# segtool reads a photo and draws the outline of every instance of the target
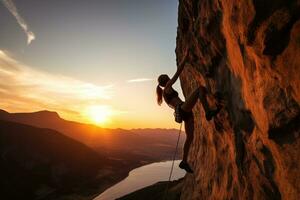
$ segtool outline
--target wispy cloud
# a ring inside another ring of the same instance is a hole
[[[30,32],[29,27],[26,22],[21,16],[18,11],[13,1],[11,0],[2,0],[2,1],[5,6],[15,18],[16,18],[17,22],[23,30],[27,36],[27,44],[29,44],[35,39],[35,35],[31,30]]]
[[[154,81],[152,80],[154,79],[146,78],[137,78],[135,79],[127,80],[128,83],[142,82]]]
[[[58,111],[72,117],[74,120],[74,113],[78,113],[78,118],[81,111],[86,108],[92,105],[99,105],[108,103],[114,94],[113,85],[101,86],[64,76],[52,74],[36,70],[17,61],[6,53],[0,50],[0,100],[0,108],[7,109],[13,111],[29,111],[43,109],[53,110]]]

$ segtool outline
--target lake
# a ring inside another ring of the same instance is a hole
[[[140,189],[161,181],[168,181],[169,175],[171,169],[172,161],[166,161],[164,162],[159,162],[146,165],[135,169],[131,171],[128,176],[123,180],[111,187],[106,190],[93,200],[113,200]],[[172,176],[172,180],[176,180],[183,177],[186,172],[178,167],[180,160],[176,160],[174,166],[173,174]]]

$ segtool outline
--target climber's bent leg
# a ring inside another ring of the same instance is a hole
[[[199,98],[201,102],[206,113],[207,112],[209,111],[209,105],[206,98],[207,91],[206,93],[206,88],[202,86],[201,86],[192,92],[192,93],[186,100],[182,105],[181,107],[183,111],[190,112],[192,110],[196,103]]]
[[[190,95],[182,105],[181,107],[183,111],[190,112],[196,103],[198,98],[199,98],[204,109],[206,118],[209,121],[221,111],[222,106],[218,105],[216,110],[211,110],[207,101],[207,91],[205,87],[201,86],[200,86]]]

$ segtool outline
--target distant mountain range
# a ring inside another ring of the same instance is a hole
[[[176,143],[178,130],[174,129],[134,129],[130,130],[118,129],[111,129],[103,128],[93,125],[69,121],[61,118],[56,112],[44,111],[29,113],[9,113],[3,110],[0,110],[0,120],[12,121],[37,127],[53,129],[62,133],[67,136],[87,145],[95,150],[100,154],[105,155],[118,160],[124,160],[125,163],[127,158],[133,158],[133,160],[150,161],[159,159],[160,160],[166,160],[172,157],[170,153],[174,152]],[[180,151],[186,134],[182,134],[180,142]]]
[[[1,198],[13,200],[14,199],[43,199],[53,199],[57,200],[70,199],[91,199],[93,195],[98,194],[109,186],[125,177],[131,169],[152,162],[171,159],[174,152],[177,138],[177,130],[173,129],[134,129],[130,130],[118,129],[105,129],[97,126],[69,121],[62,119],[56,112],[43,111],[31,113],[9,113],[0,109],[0,175],[1,179],[0,184]],[[184,138],[183,136],[179,145],[182,146]]]

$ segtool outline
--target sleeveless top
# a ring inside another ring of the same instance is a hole
[[[170,93],[163,92],[163,96],[166,103],[169,104],[170,104],[170,103],[174,97],[175,98],[178,97],[178,92],[176,91],[172,88]]]

